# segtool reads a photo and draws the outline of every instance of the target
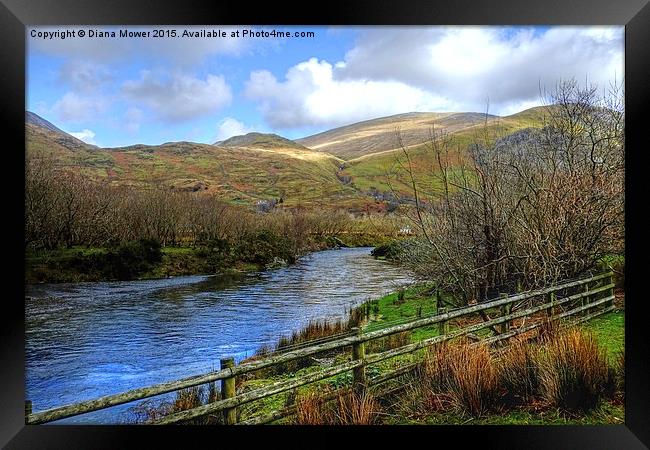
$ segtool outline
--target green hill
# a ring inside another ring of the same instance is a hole
[[[432,126],[436,129],[443,129],[453,133],[485,122],[486,118],[485,114],[475,113],[445,113],[413,112],[360,122],[296,140],[297,142],[312,149],[330,153],[343,159],[348,160],[375,153],[391,150],[400,147],[397,133],[399,129],[403,143],[408,146],[424,143],[429,137]],[[497,116],[488,116],[488,120],[494,120]]]
[[[186,190],[216,194],[229,202],[253,205],[259,201],[283,198],[285,205],[336,205],[357,209],[383,204],[384,199],[379,193],[396,190],[407,195],[411,192],[410,181],[397,162],[401,152],[396,130],[400,129],[403,144],[410,150],[415,175],[423,189],[435,189],[434,156],[425,143],[429,140],[432,127],[447,132],[452,137],[454,165],[460,162],[468,145],[487,133],[491,136],[504,135],[523,128],[540,126],[544,108],[534,108],[506,117],[488,116],[478,113],[410,113],[370,120],[331,130],[295,141],[273,134],[251,133],[231,138],[213,145],[188,142],[172,142],[153,146],[141,144],[117,148],[101,148],[87,144],[62,131],[49,122],[30,112],[26,114],[27,153],[34,156],[49,155],[58,167],[115,185],[143,188],[160,185],[177,190]]]

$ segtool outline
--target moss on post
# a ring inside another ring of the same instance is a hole
[[[28,423],[27,420],[28,416],[32,414],[32,401],[30,400],[26,400],[25,403],[25,421],[26,425]]]
[[[444,335],[448,334],[449,330],[449,327],[448,320],[443,320],[438,323],[439,336],[440,335]],[[447,312],[447,308],[443,306],[443,307],[438,308],[438,314],[446,314]]]
[[[236,396],[235,380],[235,376],[221,379],[221,387],[222,399],[228,399]],[[223,410],[224,422],[227,425],[233,425],[236,421],[236,408],[227,408]],[[234,358],[230,357],[231,358],[224,358],[220,360],[220,369],[223,370],[228,368],[232,368],[235,366],[234,362]]]
[[[362,365],[353,369],[353,388],[354,392],[361,395],[365,392],[367,383],[365,364]],[[365,342],[355,342],[352,347],[352,357],[353,361],[361,360],[362,362],[365,358]],[[355,327],[351,329],[357,336],[361,335],[361,327]]]

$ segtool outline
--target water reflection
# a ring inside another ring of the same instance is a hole
[[[234,356],[238,361],[251,354],[262,345],[274,343],[279,335],[287,334],[301,327],[311,318],[343,317],[350,307],[383,294],[411,281],[411,275],[387,262],[374,260],[369,254],[369,248],[321,251],[306,257],[293,266],[265,272],[224,277],[182,277],[163,280],[26,286],[26,357],[27,397],[33,401],[35,411],[213,370],[222,356]],[[70,419],[69,422],[87,423],[92,422],[114,423],[124,419],[127,405]]]

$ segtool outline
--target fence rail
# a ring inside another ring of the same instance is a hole
[[[353,371],[353,386],[355,390],[363,390],[374,384],[380,384],[376,379],[367,381],[365,370],[367,366],[448,340],[475,332],[500,325],[499,334],[478,341],[491,344],[531,330],[542,325],[540,321],[513,329],[513,320],[546,311],[549,320],[556,320],[582,313],[578,321],[583,321],[612,310],[614,297],[613,271],[563,283],[551,287],[520,293],[466,307],[449,310],[441,310],[435,315],[363,334],[360,329],[356,333],[334,340],[327,340],[318,344],[305,346],[235,366],[231,360],[222,360],[220,370],[179,380],[153,385],[95,399],[32,413],[32,402],[26,401],[26,424],[42,424],[118,405],[220,380],[222,385],[222,399],[205,405],[168,415],[154,423],[171,424],[222,411],[227,424],[236,423],[236,408],[247,403],[261,399],[349,371]],[[248,392],[237,394],[235,390],[235,378],[245,374],[327,351],[344,349],[352,347],[352,360],[299,377],[274,383]],[[365,344],[370,341],[435,324],[439,325],[440,335],[379,353],[365,354]],[[489,310],[500,311],[500,316],[449,331],[450,320],[480,313],[484,314]],[[395,371],[382,375],[379,381],[384,382],[401,374],[406,369],[400,368]],[[265,423],[264,417],[249,419],[243,423]],[[283,417],[277,412],[266,416],[267,421]],[[578,302],[580,305],[561,312],[557,310]],[[519,301],[519,306],[531,302],[524,309],[512,308]],[[584,285],[581,292],[566,294]],[[543,303],[533,304],[533,300],[542,297]],[[599,307],[603,307],[593,313],[588,311]],[[296,408],[286,408],[290,412]]]

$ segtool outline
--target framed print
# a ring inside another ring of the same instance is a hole
[[[647,98],[647,26],[650,10],[643,2],[539,4],[471,2],[334,3],[310,12],[271,6],[160,3],[70,2],[2,2],[4,122],[8,132],[6,197],[13,207],[7,229],[11,251],[3,342],[4,367],[2,443],[9,447],[125,447],[136,437],[186,445],[189,439],[243,438],[248,430],[283,442],[290,437],[317,447],[316,433],[332,434],[333,439],[446,436],[464,443],[468,437],[501,448],[643,448],[648,445],[647,348],[644,344],[641,275],[643,135],[640,114]]]

